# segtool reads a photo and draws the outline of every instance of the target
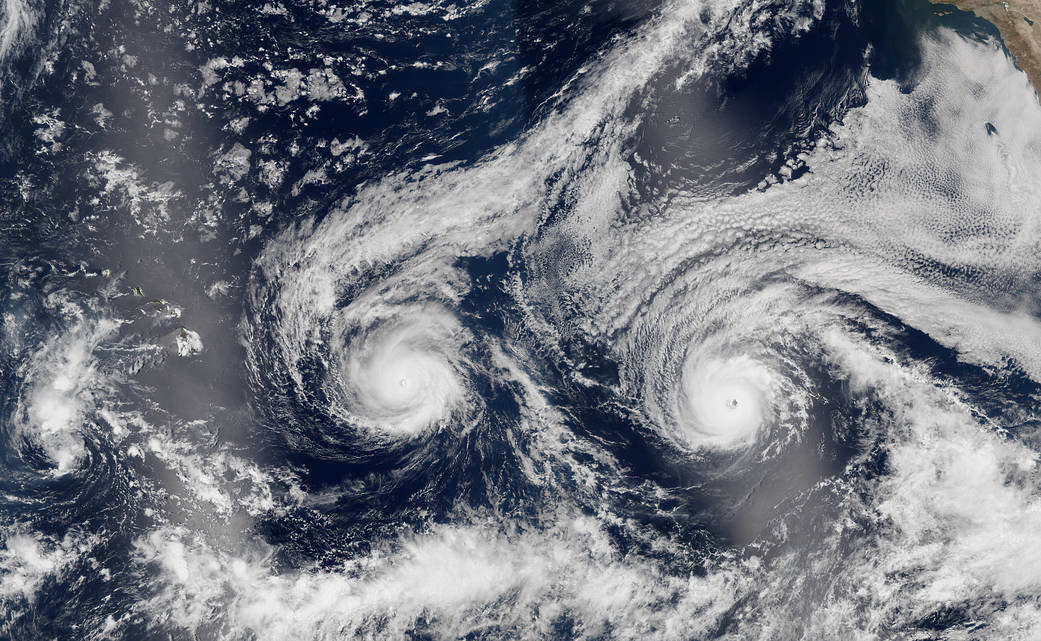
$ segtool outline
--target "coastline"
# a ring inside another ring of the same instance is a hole
[[[1041,0],[929,0],[933,4],[949,4],[989,22],[997,28],[1008,50],[1013,56],[1018,67],[1026,73],[1037,95],[1041,98]]]

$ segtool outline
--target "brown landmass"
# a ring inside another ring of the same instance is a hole
[[[983,0],[930,0],[938,4],[952,4],[964,11],[971,12],[995,25],[1010,53],[1014,56],[1017,66],[1026,73],[1037,94],[1041,97],[1041,0],[1009,0],[1005,1]]]

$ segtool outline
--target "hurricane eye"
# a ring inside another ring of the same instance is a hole
[[[466,397],[465,372],[468,368],[459,339],[462,329],[452,315],[433,307],[419,307],[374,323],[333,344],[336,360],[336,411],[347,419],[377,433],[395,436],[413,436],[445,420],[464,404]]]
[[[755,440],[771,414],[773,376],[767,367],[749,356],[707,357],[691,354],[683,365],[676,394],[677,412],[680,432],[690,445],[700,448],[728,448],[746,445]]]

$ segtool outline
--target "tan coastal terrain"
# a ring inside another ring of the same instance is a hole
[[[1041,0],[930,0],[937,4],[952,4],[962,10],[971,12],[996,26],[1006,46],[1014,57],[1018,66],[1027,74],[1037,94],[1041,97]]]

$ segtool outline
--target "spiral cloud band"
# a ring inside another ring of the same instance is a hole
[[[568,621],[582,621],[569,638],[691,638],[734,625],[732,638],[805,638],[868,630],[867,639],[919,629],[955,601],[988,625],[982,639],[1038,628],[1032,561],[1003,575],[1005,552],[974,542],[1006,526],[1019,546],[1030,539],[1034,458],[991,427],[1022,411],[977,400],[980,383],[940,375],[937,357],[989,367],[1000,378],[1005,358],[1032,372],[1032,347],[1014,336],[962,332],[944,318],[971,308],[987,275],[1012,266],[998,262],[999,248],[1026,256],[1037,239],[1018,204],[997,196],[1009,177],[1039,164],[1035,134],[1014,124],[1039,119],[1038,107],[1020,101],[999,119],[1000,143],[952,110],[940,126],[974,133],[937,137],[912,117],[925,104],[947,110],[950,85],[982,85],[978,108],[997,87],[1021,82],[997,52],[943,33],[923,43],[923,75],[913,93],[901,92],[892,81],[870,80],[866,105],[852,110],[801,155],[808,173],[736,195],[672,190],[636,217],[624,203],[639,180],[639,161],[625,152],[647,122],[628,116],[633,101],[655,102],[640,91],[681,90],[692,76],[657,85],[675,59],[747,54],[727,40],[692,47],[685,37],[712,28],[679,6],[575,80],[578,90],[522,139],[467,166],[439,167],[370,184],[325,219],[288,230],[265,247],[253,292],[255,319],[272,318],[276,325],[250,324],[246,331],[282,346],[273,367],[287,369],[298,399],[325,398],[313,408],[343,425],[392,443],[439,431],[449,444],[406,446],[410,460],[447,460],[458,469],[493,459],[475,484],[442,469],[438,486],[489,498],[486,508],[449,528],[391,537],[380,552],[349,558],[346,569],[316,570],[290,578],[255,561],[219,561],[251,568],[226,596],[213,585],[185,582],[170,569],[172,549],[192,567],[218,555],[208,542],[178,549],[184,534],[166,530],[140,543],[140,562],[159,569],[168,582],[145,609],[202,602],[228,604],[233,629],[256,635],[302,626],[315,638],[414,631],[423,619],[443,636],[472,634],[491,616],[508,637],[542,638]],[[486,264],[504,255],[508,274],[489,289],[461,255]],[[999,501],[995,521],[967,519],[962,494]],[[261,606],[267,591],[310,608],[305,616],[266,614]],[[993,227],[985,245],[956,232],[981,221]],[[487,448],[494,438],[509,444],[511,455],[499,458]],[[472,312],[477,298],[495,301],[491,317]],[[530,511],[535,514],[500,528],[501,514]],[[921,189],[939,175],[958,191]],[[971,149],[984,164],[967,173],[963,160]],[[478,442],[452,426],[480,424]],[[639,525],[632,513],[649,511],[655,526]],[[704,568],[704,576],[675,569],[686,563]],[[683,542],[701,538],[715,543],[702,549]],[[931,305],[932,313],[915,315],[914,304]],[[958,71],[944,61],[952,56],[967,65]],[[402,214],[436,210],[437,219]],[[923,292],[915,304],[899,292]],[[499,383],[503,397],[484,398]]]
[[[625,5],[550,3],[267,5],[260,9],[140,5],[132,20],[186,31],[199,64],[167,66],[139,42],[114,40],[111,57],[33,62],[26,24],[56,29],[71,17],[14,3],[5,56],[26,56],[4,73],[64,74],[89,96],[112,86],[135,98],[115,108],[91,97],[74,127],[67,106],[39,111],[25,140],[50,167],[22,170],[3,203],[46,191],[76,194],[74,211],[38,221],[47,207],[21,208],[0,264],[0,408],[0,638],[303,640],[331,639],[796,640],[812,639],[998,641],[1041,639],[1041,329],[1037,292],[1041,242],[1041,166],[1041,103],[992,33],[962,13],[909,7],[892,33],[870,3],[707,0]],[[101,133],[124,131],[138,98],[161,131],[146,140],[170,153],[100,149]],[[84,181],[45,183],[65,154],[90,156]],[[219,143],[184,135],[185,124],[219,122]],[[216,49],[224,28],[264,54]],[[74,224],[75,234],[48,245],[24,234],[37,233]],[[168,105],[151,104],[144,88],[169,88]],[[203,157],[169,170],[166,158]],[[166,175],[201,175],[193,187]]]

